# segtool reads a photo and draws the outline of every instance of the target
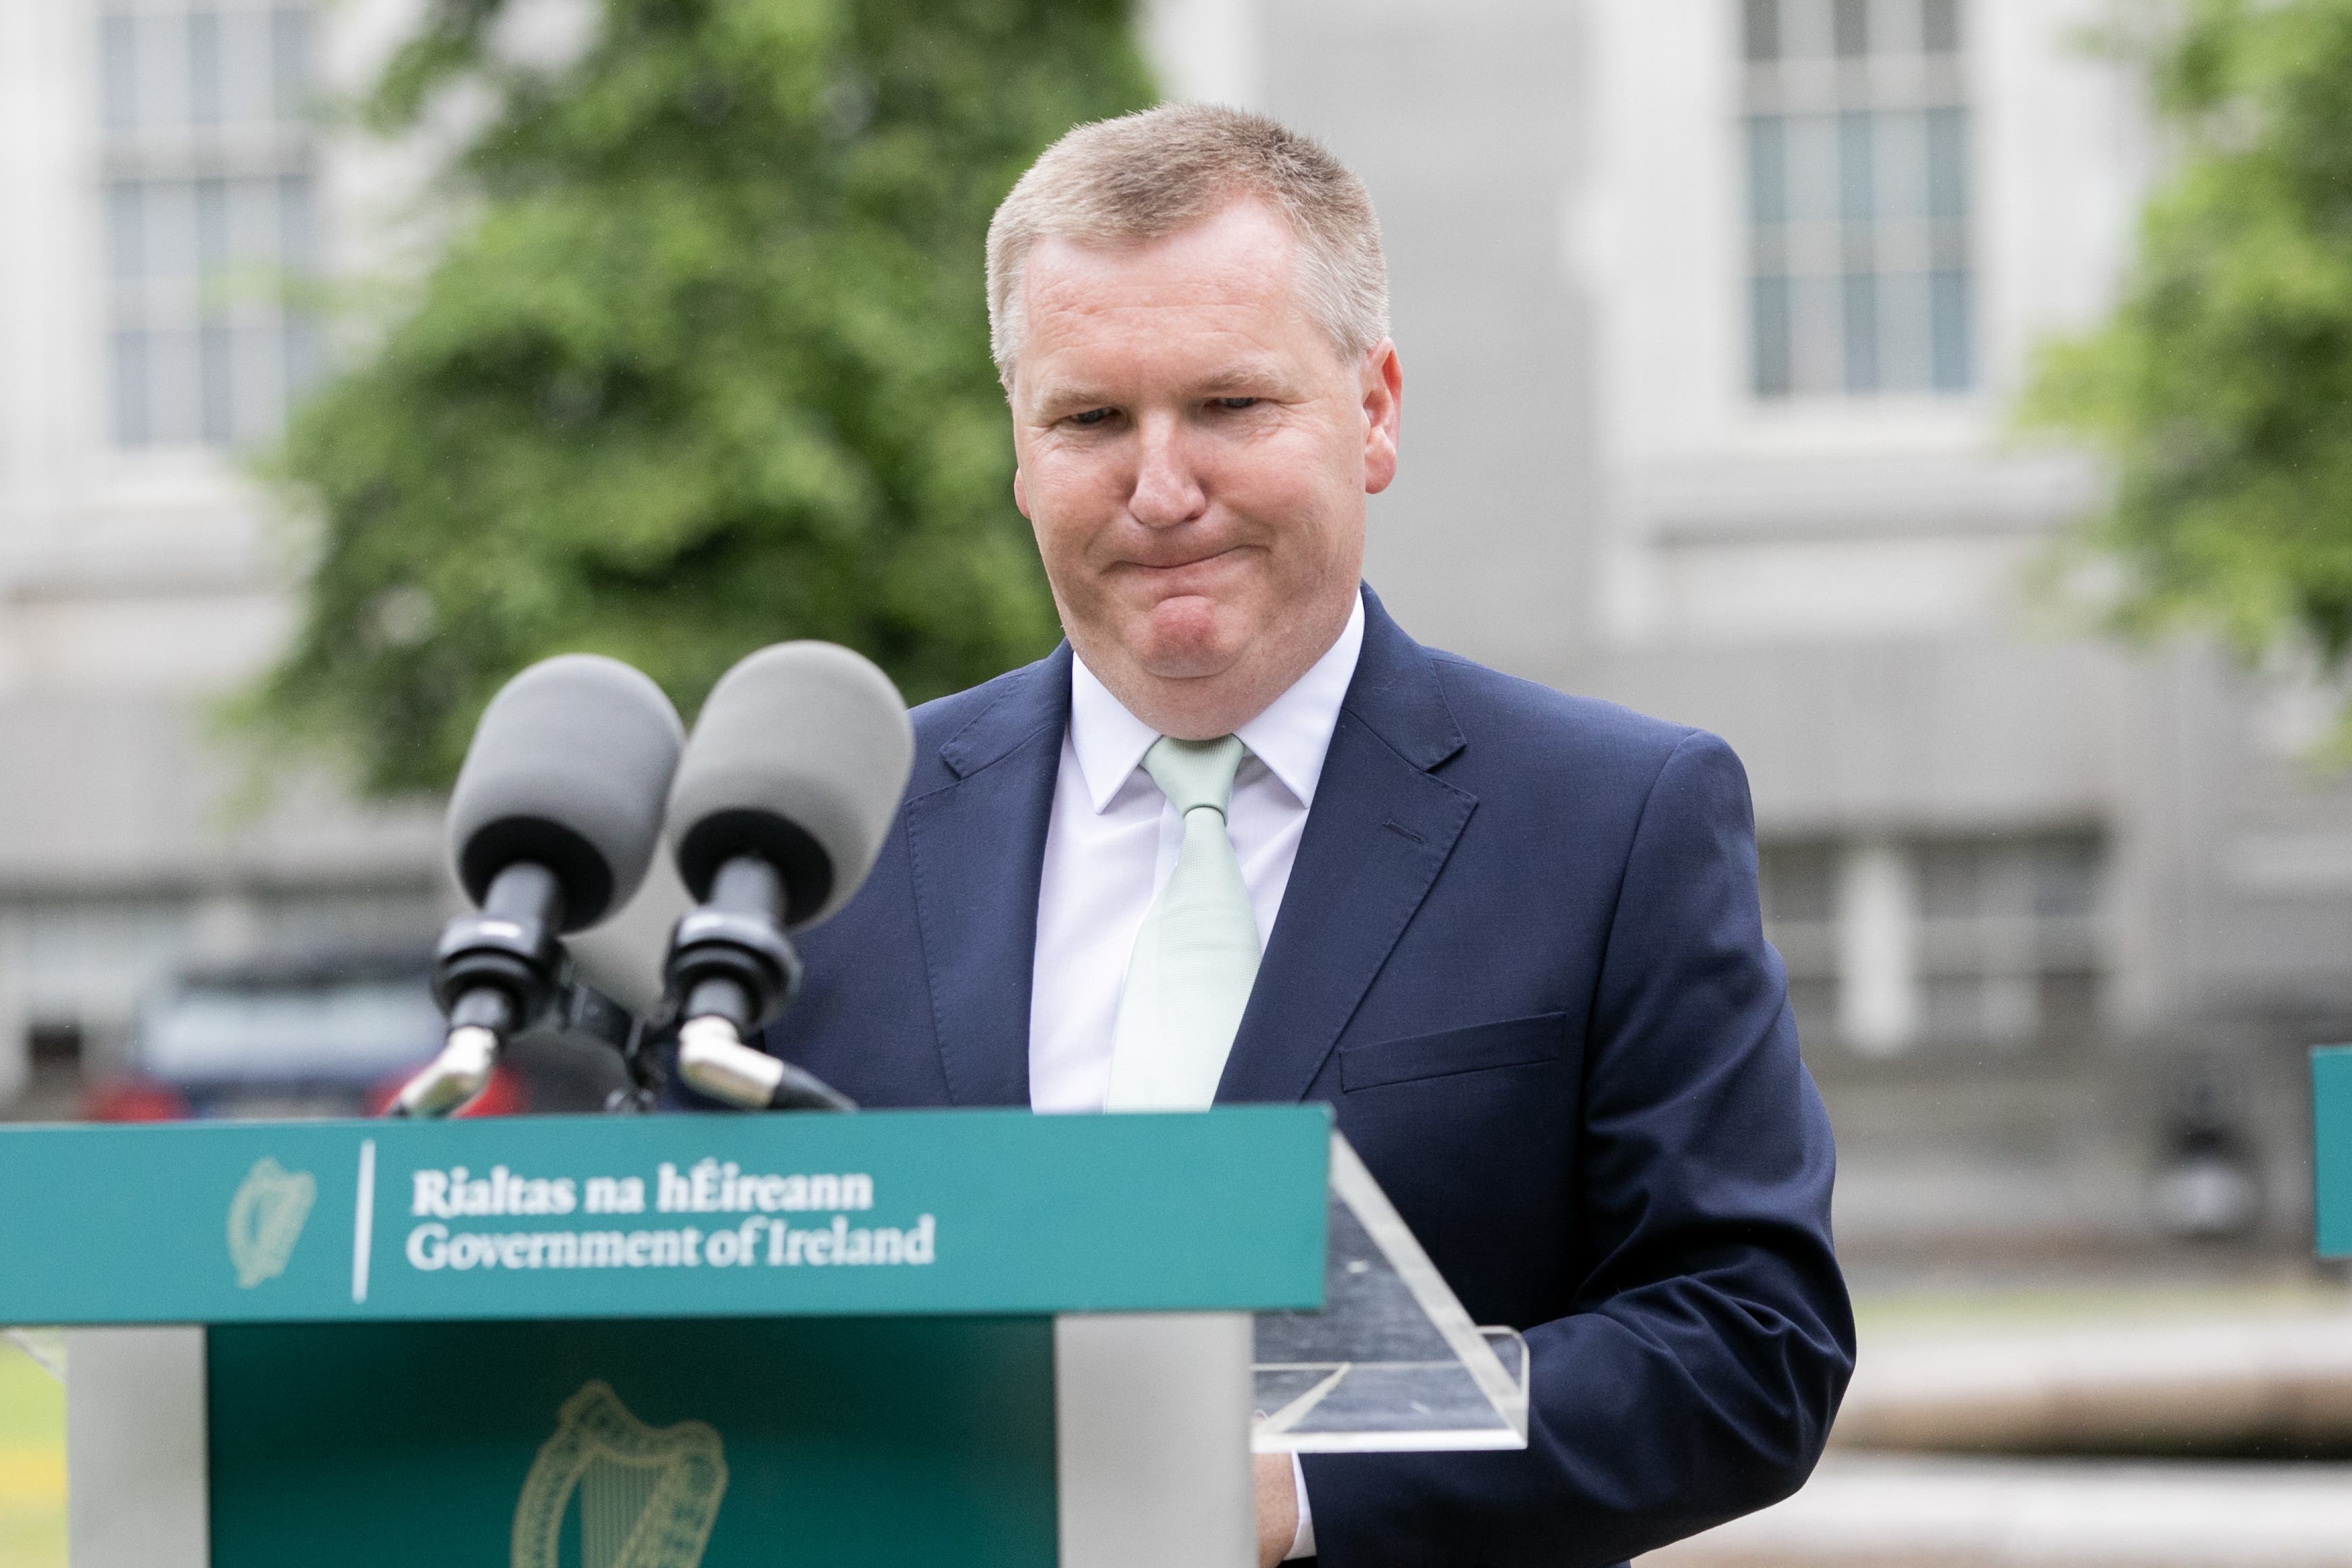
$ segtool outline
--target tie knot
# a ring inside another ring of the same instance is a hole
[[[1143,758],[1144,768],[1181,816],[1199,807],[1211,807],[1223,815],[1226,811],[1234,780],[1245,748],[1237,737],[1229,735],[1211,740],[1194,742],[1164,736],[1152,744]]]

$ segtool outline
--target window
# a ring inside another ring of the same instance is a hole
[[[1960,0],[1741,0],[1751,388],[1761,398],[1963,392],[1973,382],[1969,113],[1962,90]]]
[[[1840,857],[1835,845],[1822,843],[1768,845],[1761,850],[1760,890],[1767,933],[1787,965],[1790,1000],[1801,1040],[1810,1042],[1835,1038],[1839,1013],[1837,925]]]
[[[1989,837],[1793,842],[1767,845],[1761,852],[1761,891],[1768,934],[1788,966],[1791,1002],[1801,1037],[1813,1045],[1835,1041],[1863,1054],[1891,1054],[1916,1048],[2018,1047],[2084,1039],[2098,1028],[2100,845],[2092,833],[2060,831]]]
[[[1932,842],[1917,847],[1919,1036],[1927,1042],[2018,1042],[2053,1033],[2080,1033],[2095,1023],[2096,957],[2094,922],[2098,866],[2095,844],[2085,838],[2062,837],[2012,841]]]
[[[117,444],[131,447],[194,443],[230,444],[268,437],[280,426],[289,399],[313,378],[318,352],[315,326],[287,302],[287,283],[317,268],[314,145],[309,119],[312,47],[310,10],[304,5],[115,0],[100,16],[105,225],[110,271],[111,420]]]

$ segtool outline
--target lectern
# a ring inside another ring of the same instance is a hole
[[[541,1568],[730,1568],[796,1563],[1213,1568],[1253,1559],[1249,1450],[1522,1447],[1527,1359],[1517,1334],[1473,1325],[1320,1106],[1079,1117],[996,1111],[27,1128],[0,1132],[0,1322],[74,1326],[65,1338],[75,1568],[405,1568],[421,1563]]]

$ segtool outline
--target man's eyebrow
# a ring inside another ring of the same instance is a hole
[[[1264,361],[1244,361],[1223,366],[1195,382],[1191,390],[1195,396],[1215,397],[1247,391],[1262,392],[1270,387],[1278,389],[1288,384],[1288,378],[1277,364]]]
[[[1034,400],[1034,406],[1038,409],[1087,409],[1113,404],[1120,400],[1109,392],[1080,383],[1048,383],[1039,389]]]

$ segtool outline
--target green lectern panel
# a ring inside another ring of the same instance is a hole
[[[0,1323],[211,1322],[956,1313],[1312,1309],[1321,1302],[1329,1113],[1320,1105],[1239,1107],[1177,1114],[1035,1116],[1025,1111],[873,1112],[844,1116],[520,1117],[438,1123],[362,1122],[0,1129],[0,1193],[29,1197],[0,1204],[0,1258],[44,1260],[41,1270],[0,1270]]]
[[[209,1338],[213,1568],[772,1568],[820,1564],[1052,1568],[1056,1560],[1052,1322],[1048,1318],[705,1320],[217,1326]]]

